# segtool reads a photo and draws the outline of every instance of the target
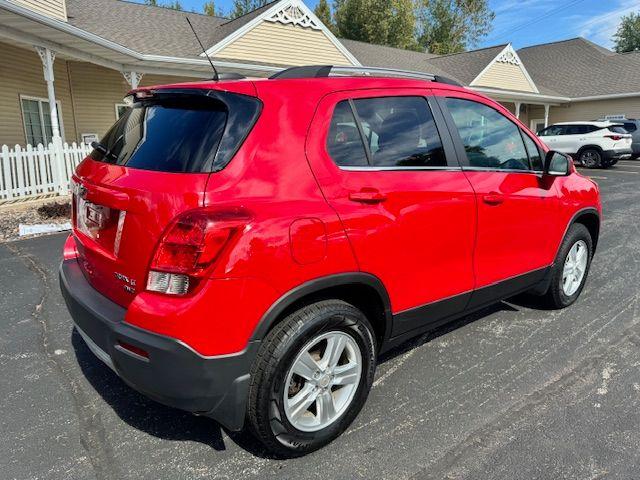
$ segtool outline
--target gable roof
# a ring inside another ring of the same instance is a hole
[[[506,46],[500,45],[461,53],[442,56],[343,39],[336,39],[300,0],[275,0],[254,11],[235,19],[203,15],[151,6],[124,0],[66,0],[69,26],[94,35],[98,38],[142,55],[155,56],[148,61],[165,61],[159,57],[190,60],[184,65],[203,60],[200,47],[184,18],[189,18],[205,46],[221,45],[272,15],[278,8],[293,5],[301,6],[311,24],[311,28],[322,29],[336,46],[357,64],[419,71],[448,77],[469,86]],[[518,49],[517,54],[541,95],[578,99],[609,95],[640,94],[640,52],[618,54],[581,37]],[[270,63],[250,60],[250,65],[262,66],[264,71],[278,67]]]
[[[471,83],[493,59],[503,51],[507,44],[499,45],[461,53],[438,56],[430,59],[429,62],[454,76],[467,85]]]
[[[184,17],[189,18],[205,46],[214,43],[219,27],[230,20],[220,17],[214,17],[118,0],[66,0],[68,19],[67,23],[143,54],[166,55],[189,58],[198,56],[201,50]]]
[[[582,38],[573,39],[518,49],[518,53],[537,85],[552,88],[560,94],[575,98],[624,93],[640,92],[640,55],[617,54]]]
[[[363,65],[375,67],[398,68],[398,69],[407,70],[446,76],[458,81],[461,81],[429,61],[437,56],[429,53],[407,50],[341,38],[340,41],[358,60]]]

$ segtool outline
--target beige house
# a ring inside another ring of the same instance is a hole
[[[509,44],[452,55],[438,56],[336,38],[300,0],[278,0],[235,20],[181,12],[117,0],[0,0],[0,145],[47,144],[59,136],[63,142],[87,142],[102,135],[117,118],[123,106],[122,100],[127,91],[138,86],[210,78],[211,70],[184,17],[190,19],[220,72],[237,72],[250,76],[268,76],[286,67],[306,64],[363,65],[403,69],[444,75],[502,102],[535,131],[550,122],[573,120],[589,120],[608,115],[640,116],[640,52],[620,55],[580,38],[516,50]]]

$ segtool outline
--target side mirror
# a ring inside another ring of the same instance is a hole
[[[544,174],[552,176],[568,176],[571,172],[571,163],[572,161],[570,156],[556,151],[549,151],[546,155],[545,159]]]

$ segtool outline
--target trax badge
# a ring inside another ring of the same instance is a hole
[[[114,271],[114,275],[116,279],[121,281],[124,282],[123,289],[127,292],[131,294],[134,294],[136,290],[135,288],[136,286],[136,280],[132,279],[125,275]]]

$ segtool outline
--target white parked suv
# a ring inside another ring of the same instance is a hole
[[[588,168],[607,168],[615,164],[619,159],[631,157],[632,151],[632,137],[620,124],[607,121],[585,121],[583,122],[573,122],[557,123],[542,130],[537,134],[551,149],[572,155],[577,162]]]

